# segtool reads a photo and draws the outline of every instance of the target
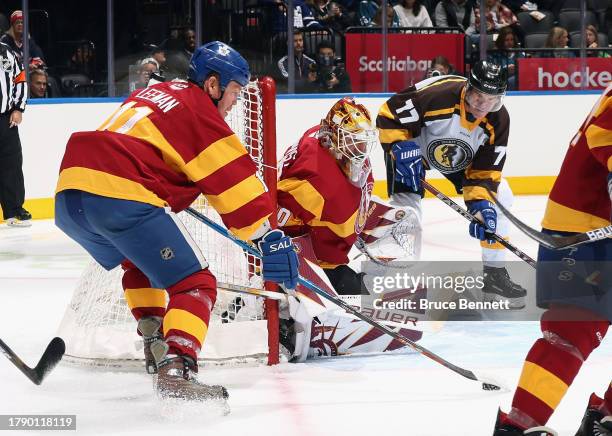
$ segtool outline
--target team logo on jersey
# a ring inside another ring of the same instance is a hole
[[[427,155],[429,163],[436,169],[442,173],[453,173],[465,169],[472,161],[474,154],[473,150],[467,142],[459,139],[448,138],[433,141],[427,145]]]
[[[9,56],[4,56],[0,55],[0,69],[3,71],[11,71],[12,69],[12,62]]]
[[[173,82],[170,86],[171,89],[176,90],[181,90],[186,88],[189,86],[187,82]]]
[[[175,257],[173,250],[169,247],[166,247],[160,250],[160,252],[161,258],[164,260],[169,260]]]

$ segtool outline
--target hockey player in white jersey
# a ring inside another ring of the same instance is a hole
[[[494,206],[486,188],[496,193],[499,200],[508,207],[512,204],[513,196],[507,181],[502,178],[502,169],[505,161],[510,119],[503,102],[507,84],[505,73],[496,65],[480,60],[472,69],[468,79],[458,76],[438,76],[427,79],[392,96],[380,109],[377,120],[381,143],[385,154],[388,190],[392,205],[411,206],[419,210],[424,191],[421,181],[427,169],[437,169],[454,185],[458,193],[462,193],[469,212],[482,219],[482,224],[469,224],[469,235],[481,240],[484,278],[483,292],[490,299],[508,299],[511,308],[520,308],[524,306],[525,289],[511,280],[503,263],[505,253],[502,245],[491,240],[489,230],[503,237],[507,236],[509,222]]]

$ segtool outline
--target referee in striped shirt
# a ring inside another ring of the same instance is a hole
[[[22,150],[17,126],[22,122],[22,114],[25,109],[27,97],[27,85],[25,72],[21,63],[15,55],[7,45],[0,43],[0,204],[4,218],[9,226],[26,227],[31,225],[31,214],[23,208],[25,197],[25,190],[22,166],[23,161]]]

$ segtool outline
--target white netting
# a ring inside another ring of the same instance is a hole
[[[119,369],[123,370],[142,366],[142,342],[136,332],[136,323],[127,306],[121,284],[122,271],[119,267],[109,273],[93,261],[83,273],[61,323],[58,334],[66,341],[67,348],[65,360],[79,365]],[[219,289],[216,305],[212,314],[208,332],[200,358],[200,365],[238,365],[263,363],[267,361],[268,349],[268,329],[262,298],[226,291]],[[255,259],[251,256],[247,257],[238,246],[186,213],[180,213],[179,217],[203,252],[221,288],[231,288],[235,286],[262,288],[263,284],[260,278],[252,275]],[[261,178],[265,171],[263,148],[262,94],[258,82],[254,81],[243,89],[240,99],[227,118],[228,124],[241,139],[258,166]],[[221,218],[207,203],[203,196],[191,206],[220,224]]]

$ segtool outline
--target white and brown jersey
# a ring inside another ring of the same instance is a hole
[[[467,79],[457,76],[441,76],[425,80],[392,96],[380,109],[377,120],[381,143],[385,153],[389,153],[393,144],[399,141],[412,140],[419,144],[427,167],[436,169],[449,178],[457,174],[463,174],[462,184],[465,201],[489,199],[485,186],[496,193],[501,177],[501,172],[504,164],[509,130],[509,115],[504,106],[499,111],[490,113],[484,118],[476,119],[466,111],[464,98]]]

